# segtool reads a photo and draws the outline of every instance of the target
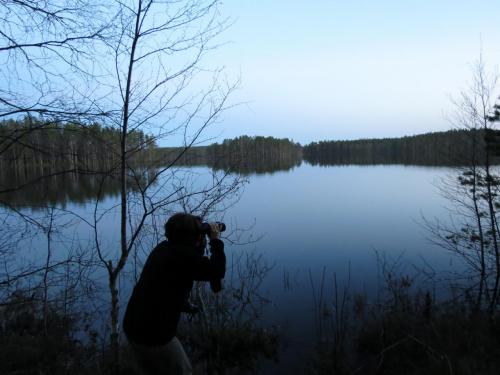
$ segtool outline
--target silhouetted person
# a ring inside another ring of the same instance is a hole
[[[213,291],[218,292],[221,288],[221,280],[225,274],[226,261],[223,242],[219,238],[219,229],[217,224],[210,224],[210,257],[203,256],[206,244],[205,235],[201,229],[201,218],[188,214],[178,213],[169,218],[165,225],[165,234],[167,239],[156,246],[148,257],[139,280],[128,303],[124,318],[123,328],[130,345],[136,356],[139,365],[146,374],[191,374],[192,370],[190,362],[180,342],[175,336],[181,312],[186,310],[186,305],[194,281],[209,281]]]

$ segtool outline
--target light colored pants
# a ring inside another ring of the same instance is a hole
[[[137,344],[129,340],[129,343],[136,357],[138,363],[142,371],[147,375],[192,375],[192,368],[189,360],[179,340],[175,337],[165,345],[161,346],[146,346]]]

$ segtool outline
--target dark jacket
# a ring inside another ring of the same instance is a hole
[[[202,255],[193,247],[171,244],[166,241],[162,242],[153,249],[146,262],[139,280],[134,288],[125,313],[123,327],[127,338],[138,344],[152,346],[165,344],[175,336],[181,311],[193,285],[193,281],[210,281],[213,291],[220,291],[220,281],[225,275],[226,258],[224,252],[224,244],[220,239],[210,241],[211,251],[210,258]]]

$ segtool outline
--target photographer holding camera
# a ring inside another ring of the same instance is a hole
[[[146,374],[191,374],[192,370],[190,362],[180,342],[175,336],[181,312],[196,312],[195,308],[187,301],[194,281],[209,281],[213,292],[221,291],[221,279],[225,276],[226,260],[224,252],[224,244],[219,238],[219,232],[225,230],[225,225],[221,223],[203,223],[199,217],[183,213],[177,213],[170,217],[165,226],[165,233],[167,240],[160,243],[150,253],[128,303],[124,318],[123,328],[130,345],[135,354],[139,365]],[[206,235],[210,240],[211,257],[203,256],[206,243]]]

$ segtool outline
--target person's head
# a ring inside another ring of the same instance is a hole
[[[169,218],[165,224],[165,234],[169,242],[173,244],[180,244],[192,246],[199,246],[203,238],[203,235],[201,229],[200,230],[202,221],[200,217],[185,213],[176,213]]]

